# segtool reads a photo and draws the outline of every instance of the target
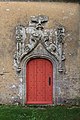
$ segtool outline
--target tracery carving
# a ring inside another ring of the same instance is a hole
[[[65,55],[63,50],[64,42],[65,31],[64,27],[60,25],[57,27],[56,28],[55,32],[54,29],[48,29],[44,28],[45,23],[47,23],[49,19],[47,16],[41,15],[37,15],[39,16],[33,16],[31,17],[31,21],[29,23],[28,27],[25,27],[21,25],[17,27],[16,28],[16,38],[17,46],[17,50],[14,56],[14,60],[16,69],[18,72],[21,70],[20,65],[21,56],[25,55],[24,54],[28,55],[31,51],[35,49],[36,45],[37,46],[40,42],[48,52],[53,55],[58,59],[59,63],[59,72],[63,71],[63,66],[62,64],[65,59]],[[27,39],[29,39],[29,43],[27,44],[25,44],[25,40],[26,40],[28,33],[30,37]],[[55,42],[53,42],[53,33],[54,33],[56,38]]]

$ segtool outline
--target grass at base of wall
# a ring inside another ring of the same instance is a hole
[[[75,107],[77,106],[73,107],[60,106],[50,107],[31,107],[23,106],[25,107],[21,106],[11,106],[1,105],[0,108],[0,120],[80,120],[80,107]]]

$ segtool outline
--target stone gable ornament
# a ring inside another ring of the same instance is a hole
[[[40,42],[42,44],[45,49],[49,52],[49,54],[56,56],[57,60],[58,58],[59,63],[58,67],[58,71],[61,72],[63,71],[63,62],[65,59],[65,55],[63,50],[64,42],[65,30],[63,26],[61,25],[60,25],[56,28],[55,33],[56,40],[55,42],[51,42],[53,41],[53,35],[54,29],[45,29],[44,25],[48,22],[49,18],[47,16],[41,15],[37,15],[39,16],[32,16],[30,21],[28,27],[23,27],[25,26],[20,25],[16,27],[16,41],[17,45],[16,43],[17,48],[16,52],[14,56],[14,61],[17,73],[18,72],[22,71],[21,70],[20,63],[23,56],[26,55],[30,54],[30,52],[34,50]],[[25,38],[26,40],[28,33],[29,35],[29,42],[27,43],[25,43]]]

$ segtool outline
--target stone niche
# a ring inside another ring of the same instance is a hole
[[[35,58],[46,58],[50,60],[54,65],[54,72],[53,70],[54,77],[53,96],[54,104],[77,103],[78,105],[78,101],[80,96],[80,64],[80,60],[79,29],[79,4],[69,3],[50,3],[44,2],[46,3],[30,2],[0,2],[0,15],[1,13],[0,26],[1,29],[0,33],[1,37],[0,38],[0,70],[0,104],[13,104],[17,103],[24,104],[25,102],[25,91],[26,87],[25,82],[25,65],[30,59]]]

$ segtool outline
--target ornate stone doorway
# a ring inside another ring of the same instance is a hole
[[[64,71],[63,66],[63,62],[65,59],[63,48],[64,44],[64,32],[65,30],[63,26],[59,25],[56,29],[57,30],[51,29],[50,30],[44,27],[44,26],[48,21],[49,18],[47,16],[39,15],[40,16],[35,16],[31,17],[31,21],[29,22],[29,26],[27,27],[25,27],[21,25],[17,27],[16,28],[16,34],[17,46],[17,50],[14,57],[14,61],[17,74],[18,74],[20,79],[22,79],[22,88],[21,99],[23,104],[27,103],[26,102],[26,88],[27,90],[26,81],[26,65],[30,60],[35,58],[38,59],[43,59],[43,58],[51,61],[53,67],[54,64],[53,74],[52,72],[52,74],[54,82],[53,86],[53,100],[55,105],[56,98],[55,95],[57,91],[56,88],[57,85],[56,84],[59,74],[63,72]],[[55,36],[55,39],[53,39],[53,36]]]

